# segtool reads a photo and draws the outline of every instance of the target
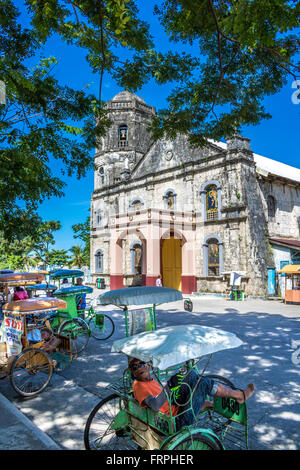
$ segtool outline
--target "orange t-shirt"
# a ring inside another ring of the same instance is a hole
[[[151,395],[155,397],[161,393],[162,389],[158,383],[154,379],[150,379],[152,380],[146,382],[135,380],[133,384],[133,390],[134,396],[139,403],[142,408],[147,407],[143,402],[147,397]],[[163,406],[158,410],[164,413],[170,415],[169,403],[166,401]],[[172,404],[171,406],[172,412],[172,416],[177,415],[178,411],[178,406]]]

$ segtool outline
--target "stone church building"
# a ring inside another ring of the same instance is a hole
[[[106,103],[112,125],[96,151],[95,158],[94,190],[91,201],[91,271],[93,283],[100,276],[111,289],[135,285],[154,285],[158,275],[162,275],[163,285],[179,289],[184,293],[201,292],[224,292],[228,285],[230,272],[235,271],[242,273],[242,286],[249,295],[261,295],[266,293],[268,267],[280,268],[280,263],[292,262],[300,256],[300,170],[253,153],[248,139],[238,135],[224,143],[212,141],[203,149],[196,149],[189,146],[186,136],[180,135],[173,141],[165,139],[153,142],[147,128],[156,111],[141,98],[131,92],[123,91]]]

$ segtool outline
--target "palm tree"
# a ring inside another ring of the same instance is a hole
[[[74,266],[81,268],[82,266],[86,266],[89,265],[89,260],[86,253],[82,249],[79,245],[76,245],[69,249],[73,255],[70,261],[70,265],[71,267]]]
[[[25,253],[23,256],[23,265],[26,271],[29,271],[31,267],[34,268],[36,268],[40,262],[40,260],[36,257],[28,255],[30,254]]]
[[[53,265],[62,266],[68,265],[70,261],[70,257],[68,253],[68,250],[62,249],[59,250],[57,249],[53,250],[52,250],[48,253],[47,260],[49,265]]]

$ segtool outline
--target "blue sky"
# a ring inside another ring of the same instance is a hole
[[[243,135],[251,139],[251,149],[256,153],[296,167],[300,168],[299,143],[299,132],[300,104],[293,104],[292,97],[294,92],[292,76],[281,92],[265,99],[264,104],[267,111],[272,115],[272,119],[263,121],[257,126],[249,126],[243,129]],[[75,244],[79,244],[78,240],[73,239],[72,225],[84,221],[88,214],[91,195],[93,191],[93,171],[89,171],[86,177],[80,180],[62,177],[67,184],[65,188],[65,198],[53,198],[44,202],[40,207],[39,213],[44,220],[59,220],[62,225],[62,229],[55,233],[56,243],[54,249],[68,249]],[[55,75],[61,82],[74,88],[81,89],[89,85],[90,91],[98,95],[99,78],[91,73],[85,60],[85,52],[81,50],[65,45],[58,39],[53,37],[49,40],[45,49],[45,56],[54,55],[58,60],[58,64],[55,68]],[[150,31],[156,43],[160,45],[161,50],[166,50],[172,47],[163,32],[156,17],[152,15],[152,8],[155,2],[151,0],[139,0],[138,4],[143,17],[151,26]],[[169,89],[166,85],[160,87],[150,82],[136,93],[148,103],[158,109],[165,107]],[[103,86],[103,94],[102,98],[106,101],[114,97],[121,89],[110,79],[105,79]],[[54,166],[53,171],[58,171]]]

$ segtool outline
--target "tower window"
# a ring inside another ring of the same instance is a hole
[[[276,203],[275,198],[271,195],[269,195],[267,199],[268,217],[271,219],[275,217],[276,209]]]
[[[103,211],[100,209],[99,209],[95,211],[95,226],[101,226],[103,222]]]
[[[103,184],[104,184],[104,169],[105,168],[101,167],[99,169],[100,183]]]
[[[119,147],[126,147],[128,144],[128,130],[127,126],[124,125],[119,127],[119,133],[118,137]]]
[[[102,250],[98,250],[95,254],[95,272],[98,273],[103,273],[103,252]]]

